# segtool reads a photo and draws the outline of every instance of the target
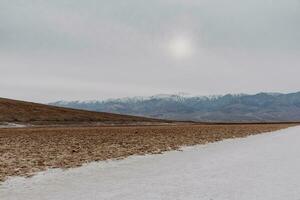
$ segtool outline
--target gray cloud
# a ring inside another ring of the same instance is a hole
[[[50,1],[36,0],[18,0],[14,1],[2,0],[0,4],[0,95],[4,97],[19,98],[44,102],[62,99],[68,100],[105,98],[132,95],[150,95],[156,93],[169,93],[182,91],[197,94],[210,94],[269,91],[287,92],[300,89],[297,75],[300,71],[299,65],[300,43],[300,2],[296,0],[230,0],[226,1],[216,0],[155,0],[151,1],[141,0],[118,1],[80,0],[54,0]],[[186,36],[193,44],[193,55],[183,60],[176,60],[169,55],[166,49],[171,37]]]

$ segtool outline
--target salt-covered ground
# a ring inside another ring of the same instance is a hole
[[[10,123],[6,122],[8,123],[5,122],[4,123],[0,123],[0,128],[23,128],[27,126],[23,124]]]
[[[162,155],[136,156],[123,160],[94,163],[78,168],[65,171],[59,170],[52,170],[38,174],[32,178],[12,178],[0,185],[0,200],[7,200],[99,200],[180,200],[261,200],[300,200],[300,126],[287,129],[267,134],[252,136],[243,139],[227,140],[222,142],[186,148],[181,151],[168,152]]]

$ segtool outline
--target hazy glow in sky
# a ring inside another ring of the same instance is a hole
[[[0,96],[4,97],[45,102],[60,100],[84,100],[184,92],[197,95],[235,93],[278,92],[292,92],[300,90],[300,0],[294,0],[165,0],[115,0],[53,0],[49,1],[39,0],[0,0]]]
[[[169,49],[171,56],[172,56],[176,59],[187,59],[192,54],[193,50],[192,45],[192,41],[190,41],[190,38],[181,36],[182,37],[178,37],[172,38],[169,44]]]

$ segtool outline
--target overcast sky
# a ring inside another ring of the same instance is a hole
[[[0,0],[0,96],[4,97],[42,102],[49,102],[59,100],[85,100],[184,92],[197,95],[234,93],[279,92],[294,92],[300,90],[300,0],[149,0],[12,0]]]

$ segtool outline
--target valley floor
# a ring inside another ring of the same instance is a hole
[[[271,133],[253,136],[242,139],[228,140],[220,142],[183,148],[183,151],[172,151],[159,155],[133,156],[123,160],[91,163],[82,167],[66,170],[48,170],[28,179],[24,178],[12,178],[0,185],[0,192],[1,200],[21,200],[25,199],[38,200],[79,200],[83,199],[92,200],[100,199],[107,200],[137,200],[141,199],[150,200],[162,199],[167,200],[244,200],[280,200],[284,199],[295,200],[300,199],[300,159],[299,155],[300,147],[300,127],[293,127]]]
[[[52,168],[68,168],[77,167],[89,162],[123,158],[134,155],[156,154],[171,150],[175,150],[183,146],[189,146],[199,144],[204,144],[230,138],[242,137],[276,130],[292,126],[292,124],[262,124],[246,125],[241,124],[237,125],[185,125],[151,126],[111,127],[78,127],[26,128],[18,128],[0,129],[0,182],[11,176],[30,176],[37,172]]]

